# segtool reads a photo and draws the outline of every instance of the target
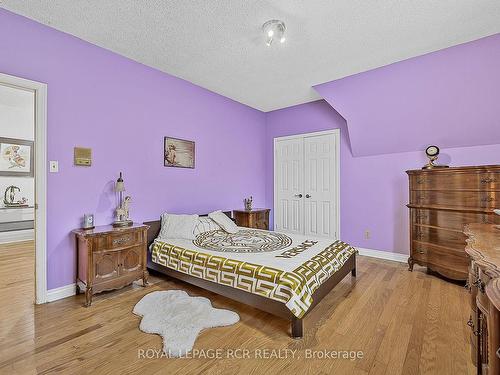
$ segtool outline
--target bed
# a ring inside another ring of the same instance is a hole
[[[221,230],[202,233],[196,236],[196,240],[157,238],[160,231],[161,221],[152,221],[143,223],[150,227],[148,234],[148,268],[166,275],[172,277],[289,320],[291,324],[291,337],[300,339],[303,335],[302,319],[348,274],[356,277],[356,249],[341,241],[334,241],[327,239],[313,238],[257,229],[241,228],[234,234],[229,234]],[[229,217],[231,212],[225,212]]]

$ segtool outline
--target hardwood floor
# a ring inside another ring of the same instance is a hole
[[[0,246],[0,374],[49,374],[53,373],[76,374],[193,374],[202,373],[235,374],[274,374],[283,372],[325,374],[470,374],[476,372],[471,362],[468,341],[469,331],[465,323],[468,318],[467,296],[463,287],[426,274],[423,268],[416,267],[414,272],[408,272],[404,264],[358,256],[358,277],[354,283],[349,276],[311,312],[312,317],[304,321],[305,337],[301,340],[293,340],[287,334],[289,327],[286,321],[191,286],[152,275],[149,288],[133,285],[121,290],[96,296],[90,309],[82,307],[85,298],[81,295],[43,305],[33,306],[34,294],[33,271],[34,254],[33,243]],[[194,348],[199,350],[222,349],[222,359],[192,359],[140,358],[139,350],[161,350],[161,337],[138,331],[140,319],[131,313],[134,304],[150,291],[182,288],[190,294],[209,297],[216,307],[232,309],[240,314],[241,321],[233,326],[207,330],[198,337]],[[363,351],[363,359],[306,359],[308,349],[320,351]],[[283,357],[284,349],[295,350],[295,357],[264,359],[265,349],[277,349]],[[250,359],[227,358],[230,349],[249,349]]]

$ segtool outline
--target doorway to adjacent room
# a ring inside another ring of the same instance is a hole
[[[0,246],[0,272],[2,300],[10,302],[4,305],[13,306],[47,302],[46,263],[46,97],[47,88],[45,84],[0,73]]]

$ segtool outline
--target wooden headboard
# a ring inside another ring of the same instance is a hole
[[[149,221],[142,223],[149,226],[149,229],[147,233],[147,240],[148,248],[158,236],[161,226],[161,220],[157,220],[155,221]],[[232,215],[231,211],[223,211],[223,213],[232,219]],[[203,215],[198,215],[201,216],[208,216],[208,214],[201,214]]]

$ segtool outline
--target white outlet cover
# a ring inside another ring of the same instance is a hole
[[[58,171],[58,161],[50,161],[49,164],[49,171],[52,173],[57,173]]]

